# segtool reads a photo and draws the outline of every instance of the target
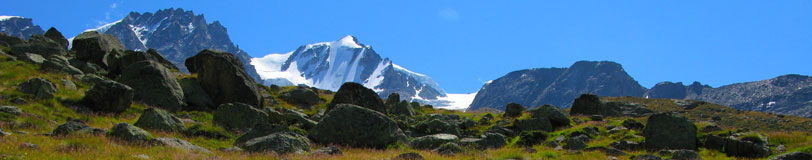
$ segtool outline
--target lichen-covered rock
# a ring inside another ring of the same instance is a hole
[[[137,62],[144,61],[151,61],[157,63],[166,68],[172,70],[178,70],[177,66],[176,66],[167,60],[159,53],[155,50],[150,48],[145,52],[128,50],[123,53],[120,57],[114,59],[108,68],[111,75],[118,75],[122,73],[128,66]]]
[[[121,76],[115,80],[134,89],[134,100],[143,102],[145,104],[161,108],[173,112],[179,111],[182,109],[184,97],[183,92],[175,74],[163,66],[155,62],[149,61],[142,61],[129,65],[124,71]]]
[[[332,110],[328,111],[322,119],[314,128],[309,131],[309,135],[314,141],[325,144],[331,144],[346,145],[356,147],[387,148],[387,145],[394,144],[399,141],[405,141],[406,137],[402,131],[398,128],[397,124],[383,113],[355,105],[349,104],[338,104]]]
[[[149,108],[144,110],[144,111],[137,121],[133,124],[136,126],[147,129],[151,129],[164,131],[169,132],[175,132],[182,131],[185,127],[183,123],[179,118],[168,112],[164,110],[160,109],[153,108]]]
[[[493,149],[500,148],[504,147],[507,143],[506,144],[506,139],[504,135],[496,133],[486,133],[481,136],[481,140],[477,142],[477,145],[481,148],[489,148]]]
[[[251,128],[252,129],[236,139],[234,143],[234,146],[244,146],[245,142],[255,138],[264,136],[280,132],[288,132],[289,130],[287,127],[275,124],[271,124],[259,123],[261,124],[256,124]]]
[[[18,116],[24,114],[21,109],[15,106],[7,106],[3,105],[5,106],[0,106],[0,113],[3,113],[11,115]]]
[[[339,104],[351,104],[359,106],[373,110],[384,114],[384,115],[388,114],[385,105],[376,92],[357,83],[353,82],[346,82],[341,86],[331,102],[327,105],[327,112],[329,112],[333,109]]]
[[[526,109],[525,107],[519,104],[515,103],[510,103],[506,105],[504,116],[513,118],[521,116],[521,115]]]
[[[417,131],[418,131],[424,134],[435,134],[444,133],[456,135],[461,135],[461,133],[456,125],[451,124],[443,120],[439,119],[431,119],[431,120],[424,122],[419,123],[416,127]]]
[[[284,154],[302,152],[310,150],[310,144],[309,140],[305,137],[291,132],[278,132],[280,133],[275,133],[265,136],[252,139],[246,142],[242,148],[246,151],[251,152],[260,152],[273,151],[278,154]]]
[[[687,118],[681,115],[674,113],[658,113],[649,117],[648,122],[642,133],[646,139],[645,147],[649,150],[674,149],[682,149],[697,150],[697,140],[696,136],[697,130],[696,126]]]
[[[672,153],[672,159],[675,160],[700,160],[702,159],[697,151],[681,149],[683,150],[677,150]]]
[[[94,31],[90,31],[82,33],[74,38],[73,41],[71,50],[75,51],[77,59],[88,62],[94,63],[103,67],[106,68],[108,67],[108,63],[113,59],[118,57],[125,49],[125,48],[118,38],[113,35],[109,34],[104,34]]]
[[[761,136],[757,136],[755,137],[749,137],[737,139],[730,138],[726,138],[726,142],[724,148],[724,152],[729,156],[741,157],[754,158],[761,158],[769,156],[771,154],[770,149],[765,138]]]
[[[200,85],[213,100],[216,105],[228,103],[243,103],[254,107],[258,107],[262,106],[261,96],[257,84],[245,70],[241,61],[233,54],[215,50],[207,49],[200,52],[196,55],[186,59],[185,64],[191,73],[197,73]]]
[[[430,135],[419,137],[414,139],[410,142],[410,146],[414,149],[435,149],[446,143],[459,141],[459,139],[457,136],[449,134],[433,134],[435,135]]]
[[[130,87],[126,85],[110,80],[104,80],[99,82],[98,82],[89,89],[85,94],[85,96],[82,101],[90,108],[96,111],[103,112],[120,113],[126,111],[131,105],[134,94],[134,90]]]
[[[554,130],[551,123],[547,118],[543,117],[539,118],[517,119],[514,120],[514,125],[520,132],[523,131],[538,131],[538,130],[550,132]]]
[[[414,109],[408,102],[404,101],[403,101],[399,103],[396,103],[390,106],[390,114],[397,115],[405,115],[403,116],[411,117],[415,115],[415,113]]]
[[[558,107],[551,105],[544,105],[532,109],[530,110],[532,117],[537,118],[543,118],[541,117],[547,118],[553,127],[554,128],[558,128],[565,127],[570,125],[570,118],[566,111]]]
[[[40,66],[40,70],[42,71],[56,73],[63,73],[71,75],[81,75],[85,73],[81,71],[81,70],[73,66],[69,63],[68,59],[62,56],[58,56],[53,55],[49,56],[46,56],[45,59],[46,59]]]
[[[68,40],[64,37],[62,33],[53,27],[50,27],[43,35],[43,36],[52,40],[59,44],[59,47],[66,50],[69,44]]]
[[[412,152],[408,152],[410,153],[404,153],[397,156],[392,159],[394,160],[423,160],[424,158],[423,156],[418,153]]]
[[[17,90],[23,93],[28,94],[34,95],[35,98],[42,99],[48,99],[53,98],[58,89],[56,85],[55,85],[49,81],[43,78],[34,78],[26,81],[17,86]]]
[[[156,138],[151,140],[157,144],[179,149],[186,151],[189,151],[201,153],[206,153],[208,154],[213,153],[207,149],[191,143],[182,139],[167,137],[159,137],[161,138]]]
[[[243,130],[251,127],[256,124],[261,123],[268,123],[268,114],[264,112],[249,105],[241,103],[227,103],[225,104],[221,104],[214,113],[214,123],[223,127],[229,130]]]
[[[120,123],[116,125],[111,129],[110,136],[123,140],[133,142],[147,142],[153,139],[152,135],[148,132],[147,131],[135,126],[129,124],[125,122],[126,123]]]
[[[184,78],[179,81],[179,83],[183,91],[184,99],[187,105],[185,110],[196,110],[203,111],[212,110],[216,108],[216,106],[207,93],[203,89],[200,85],[197,78]]]
[[[316,92],[308,88],[301,87],[287,92],[281,93],[279,97],[280,98],[291,104],[293,104],[297,106],[301,106],[308,107],[317,104],[321,102],[321,99]]]
[[[637,121],[638,120],[632,119],[627,119],[622,122],[622,126],[627,128],[629,129],[636,130],[640,130],[644,128],[646,126],[642,123]]]

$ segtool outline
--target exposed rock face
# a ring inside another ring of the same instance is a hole
[[[28,79],[30,80],[24,82],[17,87],[17,90],[23,93],[28,94],[34,95],[35,98],[44,99],[48,99],[53,98],[58,89],[56,85],[55,85],[49,81],[43,78],[34,78],[32,79]]]
[[[647,124],[643,130],[643,134],[646,139],[645,145],[646,149],[650,150],[673,149],[682,149],[697,150],[697,140],[696,136],[697,130],[696,126],[687,118],[681,115],[674,113],[658,113],[649,117]]]
[[[570,115],[587,115],[592,116],[596,115],[605,116],[625,116],[640,117],[649,115],[654,112],[641,105],[632,103],[614,102],[605,102],[601,101],[599,97],[595,95],[589,94],[584,94],[577,98],[574,102],[570,110]]]
[[[73,41],[71,50],[76,52],[76,58],[83,61],[94,63],[107,69],[109,62],[121,55],[125,49],[123,45],[119,39],[113,35],[107,34],[102,34],[98,32],[94,31],[88,31],[90,32],[85,32],[75,37]]]
[[[415,115],[415,111],[413,107],[407,102],[405,101],[400,101],[402,102],[391,104],[393,105],[387,105],[391,107],[389,111],[390,111],[390,114],[397,115],[403,115],[409,117],[411,117]],[[389,101],[388,99],[387,102]]]
[[[361,147],[384,148],[388,145],[396,143],[398,141],[403,141],[407,138],[398,127],[396,123],[383,114],[379,112],[355,105],[347,104],[339,104],[329,111],[317,125],[309,131],[309,135],[314,141],[325,144],[332,144],[347,145],[355,147]]]
[[[299,106],[304,106],[308,107],[319,103],[322,101],[318,95],[317,93],[312,90],[311,89],[302,87],[303,88],[299,88],[280,94],[280,98],[292,104]]]
[[[152,61],[141,61],[130,65],[129,65],[120,77],[115,80],[133,88],[135,93],[134,100],[140,101],[148,105],[150,105],[165,109],[172,112],[179,111],[182,109],[184,98],[183,92],[175,74],[162,65]]]
[[[130,87],[126,85],[110,80],[104,80],[97,83],[90,88],[85,94],[85,96],[82,101],[90,108],[96,111],[105,112],[120,113],[127,110],[132,102],[134,94],[134,90]]]
[[[17,17],[12,17],[5,20],[0,20],[0,31],[8,35],[8,36],[17,37],[21,39],[26,39],[35,34],[42,35],[44,30],[38,25],[34,25],[31,18]]]
[[[761,158],[769,156],[771,154],[766,137],[760,136],[760,135],[756,137],[749,137],[745,138],[739,137],[739,139],[735,139],[731,137],[725,139],[726,142],[724,146],[724,151],[726,155],[738,157],[757,158]]]
[[[185,127],[183,123],[179,118],[164,110],[160,109],[153,108],[149,108],[144,110],[144,111],[137,121],[133,124],[136,126],[147,129],[151,129],[164,131],[169,132],[175,132],[182,131]]]
[[[228,103],[224,104],[221,104],[214,113],[214,123],[223,127],[229,130],[243,130],[251,127],[259,123],[268,123],[268,114],[264,112],[249,105],[240,103]]]
[[[358,83],[348,82],[343,84],[327,107],[327,113],[334,109],[336,105],[341,104],[352,104],[367,108],[384,114],[387,114],[386,108],[383,102],[373,90],[369,89]]]
[[[51,27],[45,32],[43,36],[52,40],[53,40],[59,44],[59,47],[63,48],[61,49],[65,49],[68,47],[69,43],[67,39],[65,38],[63,34],[53,27]]]
[[[551,124],[553,128],[558,128],[565,127],[570,125],[570,118],[566,111],[562,109],[555,106],[549,105],[543,105],[530,110],[531,114],[532,117],[537,118],[544,118],[548,119]]]
[[[243,148],[245,151],[254,152],[258,152],[273,151],[279,154],[283,154],[294,153],[299,152],[310,151],[310,144],[309,140],[305,137],[291,132],[280,132],[252,139],[246,142]]]
[[[416,138],[410,142],[410,146],[414,149],[435,149],[446,143],[451,142],[455,142],[459,140],[457,136],[449,134],[435,134],[433,135],[429,135]]]
[[[138,127],[131,125],[127,123],[120,123],[116,125],[111,129],[110,136],[118,138],[126,141],[135,142],[147,142],[153,138],[151,134],[148,132]]]
[[[168,69],[172,69],[177,70],[178,68],[173,64],[162,57],[155,49],[150,49],[145,52],[128,50],[124,52],[122,56],[118,58],[113,59],[112,63],[109,67],[109,74],[113,77],[120,74],[125,70],[126,70],[128,66],[137,62],[144,61],[152,61],[157,63]]]
[[[513,118],[521,116],[522,114],[526,109],[525,107],[519,104],[515,103],[510,103],[506,105],[505,110],[505,114],[504,112],[505,117],[509,117]]]
[[[484,85],[477,94],[469,109],[472,110],[485,107],[490,108],[502,109],[502,105],[513,102],[526,106],[539,106],[545,104],[550,104],[561,107],[565,107],[570,106],[575,98],[582,94],[587,93],[595,94],[601,96],[642,96],[646,89],[641,86],[630,76],[625,71],[620,64],[614,62],[604,61],[597,62],[593,61],[580,61],[567,68],[542,68],[523,70],[512,72],[489,83]]]
[[[234,143],[234,146],[244,146],[246,142],[252,139],[269,135],[274,133],[283,132],[287,132],[289,131],[287,127],[275,124],[274,124],[258,123],[260,124],[255,124],[251,129],[251,130],[236,139]]]
[[[81,70],[75,67],[70,64],[67,58],[60,56],[51,55],[44,58],[47,59],[44,61],[40,67],[41,72],[42,71],[56,73],[63,73],[71,75],[80,75],[85,74]]]
[[[236,56],[232,54],[220,51],[206,49],[194,56],[187,59],[185,63],[190,72],[198,74],[198,79],[201,86],[213,100],[215,104],[233,103],[234,102],[244,103],[256,107],[261,106],[261,98],[257,84],[244,70],[242,64]]]
[[[251,57],[246,52],[242,50],[231,41],[226,28],[216,21],[209,24],[202,14],[196,15],[191,11],[186,11],[180,8],[170,8],[156,11],[158,12],[147,12],[143,13],[131,12],[121,20],[97,29],[96,31],[107,34],[111,34],[120,39],[126,49],[132,50],[143,51],[153,48],[179,69],[184,72],[188,71],[184,63],[186,59],[195,55],[200,51],[206,49],[212,49],[221,50],[229,53],[233,53],[243,63],[240,63],[251,78],[257,81],[261,80],[254,67],[250,62]],[[155,28],[153,29],[138,29],[140,28]]]
[[[183,91],[184,99],[187,105],[186,110],[204,110],[202,111],[214,109],[217,107],[216,106],[209,96],[201,86],[197,78],[182,78],[179,82]]]
[[[651,98],[663,98],[680,99],[685,98],[687,94],[686,95],[687,90],[686,86],[681,83],[683,82],[679,82],[675,83],[666,81],[667,82],[661,82],[657,84],[649,90],[646,92],[645,96]]]

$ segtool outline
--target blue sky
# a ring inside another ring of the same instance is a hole
[[[732,83],[761,80],[792,73],[812,75],[812,1],[751,1],[745,0],[725,1],[472,1],[423,0],[402,2],[390,1],[201,1],[197,0],[87,1],[6,1],[0,8],[0,15],[15,15],[33,18],[44,29],[53,25],[69,38],[84,30],[123,18],[130,11],[151,12],[170,7],[183,8],[205,16],[209,22],[216,20],[226,26],[233,41],[255,58],[270,53],[282,53],[294,50],[300,45],[335,40],[349,34],[354,35],[364,44],[372,45],[379,54],[408,69],[431,76],[449,93],[475,92],[486,82],[515,70],[545,67],[566,67],[579,60],[610,60],[623,64],[626,71],[648,89],[660,81],[686,82],[700,81],[715,87]]]

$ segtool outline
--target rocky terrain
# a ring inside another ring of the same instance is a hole
[[[204,48],[183,62],[190,73],[181,72],[155,49],[143,51],[127,50],[116,36],[92,31],[83,33],[71,40],[73,47],[68,49],[68,40],[52,27],[43,35],[33,35],[26,40],[0,33],[0,105],[0,158],[7,159],[396,159],[705,159],[812,159],[812,119],[802,117],[746,111],[701,101],[626,97],[602,97],[590,94],[568,94],[572,106],[566,110],[550,105],[528,108],[518,103],[506,103],[504,112],[466,112],[436,109],[429,105],[401,100],[400,95],[392,94],[383,99],[372,89],[355,82],[343,83],[336,92],[310,87],[293,87],[265,86],[251,78],[239,56],[223,51]],[[591,79],[585,83],[588,87],[576,87],[584,81],[556,79],[549,86],[565,86],[602,91],[610,86],[600,85],[609,80],[627,80],[622,72],[605,72],[603,79]],[[559,74],[578,78],[579,67],[615,68],[620,66],[609,62],[575,66]],[[629,89],[635,93],[644,91],[642,87]]]

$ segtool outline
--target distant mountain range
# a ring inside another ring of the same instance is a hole
[[[31,18],[27,18],[16,16],[0,16],[0,32],[23,39],[28,39],[31,35],[36,34],[42,35],[44,32],[40,26],[33,23]]]
[[[385,97],[392,93],[398,93],[402,99],[437,105],[444,105],[447,94],[439,85],[428,76],[410,71],[393,63],[390,59],[381,57],[371,46],[360,43],[356,37],[348,35],[338,40],[330,42],[325,42],[303,45],[294,51],[283,54],[270,54],[260,58],[254,58],[251,63],[256,66],[266,85],[297,85],[301,84],[329,90],[337,90],[345,82],[357,82],[376,91],[381,97]]]

